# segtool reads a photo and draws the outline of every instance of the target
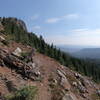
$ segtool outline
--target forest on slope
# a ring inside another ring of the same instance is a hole
[[[5,29],[1,31],[0,34],[6,34],[7,36],[7,40],[8,42],[13,40],[17,42],[21,42],[21,43],[29,45],[35,48],[36,48],[37,51],[52,58],[53,58],[59,62],[63,65],[79,72],[83,74],[93,78],[93,80],[98,81],[96,82],[100,82],[100,67],[97,66],[99,65],[95,63],[88,60],[85,60],[72,57],[68,54],[64,52],[59,49],[56,48],[56,46],[47,44],[44,40],[42,36],[39,37],[32,32],[27,32],[27,30],[24,22],[16,18],[10,18],[12,17],[7,18],[3,17],[4,18],[0,18],[0,22],[1,24],[4,28]]]

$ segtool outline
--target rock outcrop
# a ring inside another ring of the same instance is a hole
[[[65,75],[64,76],[64,72],[62,72],[59,70],[57,70],[58,74],[60,77],[60,85],[67,91],[69,91],[71,87],[71,86],[68,81]]]
[[[25,31],[27,32],[27,28],[25,23],[23,23],[25,22],[19,19],[17,19],[13,17],[9,17],[7,18],[0,18],[0,24],[1,22],[0,26],[1,26],[3,30],[2,23],[2,21],[6,19],[7,20],[9,20],[9,22],[13,22],[14,23],[19,27],[20,27]]]
[[[32,65],[30,64],[28,64],[17,58],[16,56],[19,56],[19,53],[21,53],[21,50],[18,48],[17,48],[14,53],[13,55],[8,53],[5,51],[1,49],[0,50],[0,59],[2,59],[1,64],[2,62],[1,66],[2,65],[4,64],[12,69],[14,69],[24,77],[31,78],[29,79],[36,80],[37,77],[40,77],[40,74],[38,70],[37,71],[34,64],[34,67],[32,63]]]
[[[62,100],[78,100],[74,94],[70,93],[66,94],[65,94]]]

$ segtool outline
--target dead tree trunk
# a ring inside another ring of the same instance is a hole
[[[33,62],[34,60],[33,61],[33,57],[35,54],[35,50],[34,47],[26,58],[28,61],[29,62]]]

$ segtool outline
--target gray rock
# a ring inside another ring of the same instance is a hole
[[[38,71],[37,71],[33,73],[37,76],[40,76],[42,74]]]
[[[30,63],[29,61],[28,66],[32,66],[33,68],[33,70],[36,66],[36,64],[31,62]]]
[[[1,42],[6,40],[5,39],[3,36],[2,36],[0,36],[0,40]]]
[[[72,94],[65,94],[65,96],[61,99],[64,100],[77,100],[76,96]]]
[[[58,70],[58,74],[60,77],[60,84],[65,90],[69,91],[71,87],[71,86],[66,77],[60,70]]]
[[[76,87],[78,86],[77,82],[73,82],[72,85]]]
[[[54,84],[57,84],[57,80],[55,79],[53,79]]]
[[[59,70],[57,70],[59,76],[65,78],[67,77],[63,74],[64,73]]]
[[[78,88],[79,89],[81,93],[87,93],[87,91],[85,87],[81,85],[79,85]]]
[[[19,57],[20,56],[21,56],[22,51],[18,46],[17,49],[13,52],[11,53],[14,55]]]
[[[75,73],[75,76],[78,80],[78,78],[82,78],[81,74],[77,73]]]

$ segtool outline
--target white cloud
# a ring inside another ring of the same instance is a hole
[[[47,23],[56,23],[62,20],[73,19],[78,19],[79,17],[79,15],[77,14],[69,14],[59,17],[54,18],[50,18],[45,21]]]
[[[36,14],[32,16],[31,19],[31,20],[35,20],[39,18],[39,16],[40,15]]]
[[[35,26],[32,28],[38,30],[42,27],[39,26]]]
[[[79,17],[79,15],[77,14],[70,14],[63,16],[63,18],[72,19],[78,19]]]
[[[49,23],[55,23],[59,21],[61,19],[57,18],[49,18],[51,19],[47,19],[46,22]]]
[[[74,29],[76,30],[67,31],[69,32],[66,32],[70,34],[62,35],[58,35],[48,36],[46,39],[46,40],[48,43],[52,43],[53,42],[55,44],[59,44],[74,45],[85,45],[89,46],[87,45],[94,46],[100,46],[100,29],[93,29],[95,30],[89,29]]]

